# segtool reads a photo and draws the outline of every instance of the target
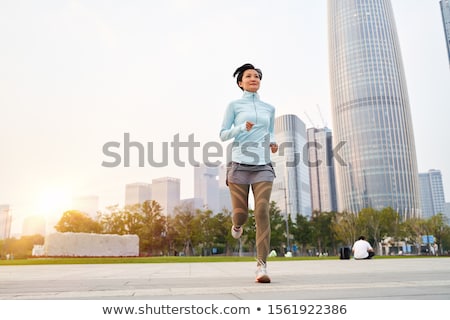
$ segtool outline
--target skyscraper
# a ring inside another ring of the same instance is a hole
[[[218,178],[219,174],[219,166],[209,166],[206,164],[201,164],[198,166],[194,167],[194,198],[202,199],[202,204],[201,209],[209,209],[214,213],[218,213],[220,209],[219,194],[219,182]]]
[[[126,185],[125,190],[125,205],[133,205],[140,204],[144,203],[144,202],[152,199],[152,185],[148,183],[138,182],[134,183],[131,183]]]
[[[330,77],[334,144],[345,143],[338,151],[343,163],[336,163],[336,179],[338,199],[338,210],[357,213],[363,208],[370,207],[379,210],[385,207],[391,207],[399,213],[403,219],[420,216],[420,203],[416,154],[409,100],[397,33],[390,0],[328,0],[328,21]]]
[[[165,216],[172,216],[176,214],[174,209],[180,205],[180,179],[176,178],[168,177],[162,177],[164,178],[152,179],[152,199],[159,203],[162,208],[162,214]]]
[[[10,238],[11,229],[12,217],[10,214],[9,209],[9,205],[0,205],[0,240],[2,240]]]
[[[450,220],[450,202],[446,202],[444,208],[445,208],[444,210],[444,214],[447,220],[447,224]]]
[[[272,155],[272,161],[274,165],[276,177],[273,184],[271,200],[276,202],[282,213],[291,215],[294,220],[297,213],[306,216],[311,215],[311,205],[310,186],[309,171],[305,160],[308,156],[304,154],[304,147],[307,141],[305,124],[296,115],[289,114],[280,116],[275,119],[275,139],[279,146],[278,152]]]
[[[439,213],[445,214],[445,197],[442,179],[442,176],[440,170],[431,169],[426,173],[419,173],[419,179],[421,200],[422,210],[422,218],[428,218]]]
[[[450,1],[448,0],[440,0],[440,5],[443,24],[446,43],[449,62],[450,64]]]
[[[326,127],[322,128],[310,128],[307,130],[308,150],[308,155],[310,178],[312,211],[327,212],[337,211],[336,189],[334,168],[333,153],[332,134],[330,129]]]

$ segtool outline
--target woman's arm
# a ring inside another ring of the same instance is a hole
[[[240,133],[246,130],[246,123],[244,123],[238,126],[234,126],[235,118],[235,114],[234,109],[232,104],[230,104],[227,108],[225,113],[220,132],[220,137],[222,141],[225,141],[235,137],[236,136]]]

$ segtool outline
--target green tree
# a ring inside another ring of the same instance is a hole
[[[94,220],[86,214],[80,211],[76,210],[70,210],[65,212],[64,212],[62,216],[58,222],[55,226],[55,230],[59,232],[92,233],[101,233],[102,227],[100,223]]]
[[[419,218],[410,218],[400,223],[400,227],[399,225],[400,230],[399,234],[401,238],[402,238],[409,244],[414,245],[418,245],[422,242],[420,238],[424,231],[423,224],[423,220]]]
[[[164,243],[166,235],[166,218],[161,213],[162,209],[159,203],[153,200],[148,200],[137,206],[137,213],[140,217],[139,221],[140,225],[138,229],[138,234],[140,241],[140,251],[145,252],[149,255],[158,255],[165,254],[165,243]]]
[[[216,244],[219,248],[223,246],[223,250],[226,255],[232,255],[232,243],[235,239],[231,237],[231,234],[230,230],[232,225],[231,218],[231,212],[225,209],[220,212],[214,216],[216,227]]]
[[[333,223],[332,227],[333,231],[336,236],[337,241],[340,241],[343,245],[347,246],[351,246],[356,240],[359,237],[358,222],[357,223],[358,217],[354,213],[346,212],[336,213]]]
[[[256,223],[253,209],[249,209],[249,213],[247,221],[243,227],[243,234],[239,240],[232,238],[232,240],[236,245],[236,251],[242,250],[242,247],[247,248],[247,252],[252,252],[256,256]],[[231,232],[230,235],[231,238]]]
[[[332,226],[335,218],[335,212],[319,212],[315,211],[312,215],[311,221],[312,231],[312,238],[319,252],[323,252],[331,250],[335,247],[335,237]]]
[[[436,241],[436,242],[439,246],[439,250],[441,255],[442,253],[442,241],[445,229],[446,223],[447,218],[441,213],[437,213],[439,214],[434,215],[427,219],[426,224],[428,232],[435,237]]]
[[[133,234],[139,235],[139,232],[142,226],[142,217],[139,213],[140,204],[130,205],[120,208],[116,205],[108,207],[109,213],[103,213],[101,216],[101,224],[103,229],[103,233],[110,234],[116,234],[120,235]]]
[[[372,208],[363,208],[358,215],[358,225],[360,226],[361,234],[364,234],[372,244],[376,253],[379,254],[378,245],[381,239],[381,232],[382,226],[381,212]]]
[[[400,219],[399,215],[394,209],[390,207],[385,207],[387,208],[383,208],[380,212],[380,236],[383,237],[387,236],[391,236],[398,240],[399,231]]]
[[[447,254],[448,256],[450,245],[450,227],[449,225],[445,225],[442,232],[441,242],[439,250],[440,254]]]
[[[294,242],[300,244],[300,253],[305,256],[307,247],[312,244],[312,231],[311,224],[308,219],[308,217],[298,214],[296,216],[295,223],[290,227],[290,231],[293,236]]]
[[[277,206],[276,202],[272,201],[269,207],[270,220],[271,232],[271,247],[276,248],[278,252],[284,253],[284,248],[287,248],[287,238],[286,221],[286,217],[281,214],[281,209]],[[289,231],[289,237],[291,234]]]
[[[201,230],[195,223],[195,213],[194,209],[190,206],[180,206],[175,209],[175,215],[171,221],[172,226],[175,238],[176,245],[177,247],[181,246],[183,253],[187,256],[191,256],[195,254],[194,250],[196,237],[198,237]]]
[[[31,256],[34,245],[44,245],[44,236],[37,234],[35,235],[27,236],[23,236],[18,239],[14,238],[10,238],[6,239],[0,241],[0,258],[5,258],[8,253],[10,258],[19,259],[23,259]]]
[[[200,247],[200,252],[202,252],[202,255],[211,255],[211,250],[214,244],[216,238],[216,234],[218,227],[213,218],[213,212],[210,210],[197,210],[194,224],[198,226],[201,231],[196,238],[198,240]]]

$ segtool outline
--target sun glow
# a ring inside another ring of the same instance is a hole
[[[48,188],[41,193],[39,197],[39,214],[49,217],[56,216],[60,216],[66,211],[71,209],[72,201],[69,190],[62,188]]]

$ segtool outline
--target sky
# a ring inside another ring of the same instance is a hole
[[[309,127],[332,127],[328,71],[327,0],[224,0],[220,1],[198,0],[130,1],[108,0],[44,0],[40,1],[2,0],[0,4],[0,109],[1,132],[0,141],[0,204],[8,204],[13,218],[12,233],[21,232],[23,218],[28,215],[60,216],[74,197],[92,195],[100,197],[100,211],[111,205],[124,205],[125,184],[136,182],[151,183],[152,179],[169,176],[181,179],[181,198],[193,197],[193,163],[205,159],[224,162],[225,145],[219,140],[219,131],[226,104],[242,95],[232,75],[237,66],[250,62],[263,70],[260,98],[276,107],[276,115],[295,114]],[[450,201],[450,158],[448,122],[450,118],[450,70],[438,0],[392,0],[407,82],[415,139],[419,172],[437,169],[442,171],[446,201]],[[167,154],[167,163],[159,167],[139,162],[138,147],[130,147],[128,167],[125,158],[126,139],[139,145],[158,163]],[[171,144],[177,140],[185,144],[176,156]]]

